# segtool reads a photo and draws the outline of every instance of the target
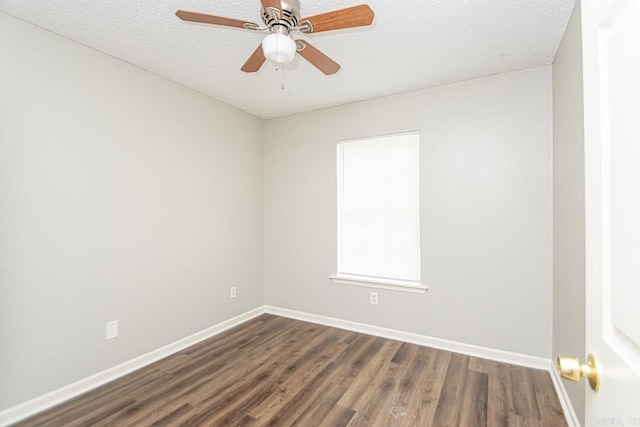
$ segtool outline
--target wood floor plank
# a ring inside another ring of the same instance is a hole
[[[279,355],[283,355],[294,357],[305,349],[297,344],[299,339],[305,340],[307,344],[313,345],[316,339],[321,339],[322,329],[316,325],[299,324],[273,339],[266,345],[260,347],[260,351],[242,351],[243,357],[236,357],[226,361],[222,365],[218,364],[211,367],[204,378],[208,384],[195,390],[191,388],[185,391],[186,399],[195,404],[199,403],[213,395],[218,395],[224,393],[226,389],[235,385],[238,377],[246,381],[249,375],[257,375],[269,366],[274,364],[279,365],[288,361]],[[196,372],[200,377],[204,375]]]
[[[236,356],[206,360],[200,360],[198,364],[192,365],[190,370],[183,372],[172,372],[172,378],[185,378],[184,387],[175,390],[188,401],[196,403],[198,399],[204,398],[213,394],[221,393],[225,388],[234,383],[238,376],[244,377],[250,373],[272,363],[280,351],[287,351],[295,345],[296,337],[303,336],[306,340],[320,333],[320,329],[303,324],[297,324],[282,333],[271,338],[269,345],[262,347],[260,351],[245,351],[242,358]]]
[[[544,420],[544,425],[550,427],[567,427],[567,423],[564,417],[563,411],[555,393],[551,396],[543,393],[536,393],[536,397],[541,416],[541,420]]]
[[[460,354],[453,354],[450,361],[435,415],[433,423],[435,426],[446,427],[453,427],[459,425],[460,411],[463,399],[467,373],[468,373],[468,357]]]
[[[336,404],[323,420],[319,422],[318,427],[346,427],[354,415],[355,411],[351,409],[343,407],[339,404]]]
[[[397,375],[400,365],[390,362],[381,379],[371,384],[371,393],[368,393],[369,398],[361,400],[361,407],[357,409],[351,421],[348,425],[351,427],[360,427],[371,426],[378,418],[381,412],[386,406],[386,401],[388,400],[397,380]]]
[[[297,393],[311,381],[327,364],[331,362],[346,349],[344,348],[351,346],[351,351],[366,343],[366,339],[363,335],[361,340],[355,341],[351,340],[353,333],[346,333],[343,331],[340,335],[337,347],[331,348],[325,348],[319,356],[315,358],[308,358],[307,362],[302,366],[299,375],[291,375],[291,372],[285,372],[285,376],[275,383],[275,388],[270,396],[262,402],[255,406],[249,413],[256,419],[266,419],[277,413],[282,406],[285,405],[289,398]]]
[[[179,424],[180,422],[190,418],[194,410],[193,406],[187,403],[180,406],[162,417],[153,422],[149,427],[167,427]]]
[[[353,332],[271,315],[262,315],[17,424],[21,427],[130,426],[234,426],[257,427],[272,426],[335,427],[348,426],[387,427],[400,426],[441,427],[452,426],[567,427],[560,404],[548,372],[525,368]]]
[[[338,364],[332,362],[328,365],[305,387],[293,396],[286,403],[279,411],[269,418],[265,417],[262,425],[269,426],[291,425],[306,409],[310,403],[316,399],[320,392],[327,383],[338,367]]]
[[[473,371],[480,372],[488,374],[489,373],[489,369],[492,363],[490,360],[476,357],[469,357],[469,361],[468,370]]]
[[[260,423],[254,418],[247,414],[239,421],[235,427],[256,427],[260,425]]]
[[[488,384],[490,398],[488,404],[487,411],[488,425],[498,427],[514,425],[518,423],[516,415],[513,409],[513,401],[512,384],[510,374],[510,366],[502,363],[491,364],[489,371]]]
[[[290,398],[283,407],[278,408],[277,412],[273,414],[270,418],[264,416],[258,419],[268,419],[265,425],[272,426],[289,425],[295,421],[324,388],[331,381],[341,377],[356,369],[361,369],[364,363],[372,358],[380,349],[384,343],[383,339],[367,336],[362,336],[364,344],[359,346],[354,345],[359,341],[354,340],[345,350],[341,356],[339,361],[333,362],[328,365],[308,384],[301,390]]]
[[[302,346],[292,349],[271,363],[267,364],[245,376],[225,385],[221,391],[216,393],[209,393],[193,400],[199,411],[198,415],[187,421],[183,426],[197,426],[205,424],[227,424],[226,417],[235,416],[236,408],[243,403],[244,399],[250,398],[249,393],[253,393],[260,384],[268,384],[276,381],[283,374],[287,372],[295,372],[295,366],[309,357],[320,348],[325,348],[336,341],[336,337],[331,335],[327,330],[320,329],[318,334],[311,339],[311,348]],[[268,394],[263,393],[261,397],[266,398]]]
[[[399,348],[392,358],[391,362],[401,365],[406,363],[408,358],[410,357],[409,352],[414,346],[408,343],[401,343]]]
[[[395,341],[387,341],[380,350],[377,357],[371,360],[353,380],[347,390],[340,399],[338,404],[344,407],[354,410],[360,407],[357,402],[367,399],[367,391],[371,389],[371,384],[379,381],[378,377],[381,377],[387,369],[388,365],[400,347],[402,343]]]
[[[451,357],[453,353],[424,347],[419,350],[426,353],[427,364],[423,371],[417,374],[416,385],[415,389],[411,396],[407,405],[407,413],[402,422],[402,426],[420,427],[432,425],[433,419],[435,415],[447,372]]]
[[[174,416],[181,415],[185,415],[189,412],[188,408],[193,408],[192,405],[187,404],[181,399],[175,399],[168,397],[160,399],[156,398],[149,399],[141,399],[130,405],[93,424],[92,427],[109,427],[117,425],[136,425],[143,424],[147,425],[164,418],[179,409],[179,414],[174,414]]]
[[[427,362],[427,355],[419,346],[411,345],[411,348],[405,352],[406,357],[400,361],[400,368],[397,374],[398,378],[387,402],[380,415],[372,425],[390,427],[402,425],[407,414],[408,407],[411,396],[415,391],[416,382],[419,373],[425,369]]]
[[[487,421],[488,387],[488,373],[470,370],[467,374],[463,399],[462,399],[460,419],[459,424],[464,426],[487,427]]]
[[[512,384],[513,398],[513,408],[516,414],[526,419],[531,419],[540,420],[540,414],[538,408],[535,392],[528,368],[511,366],[509,369],[510,376]]]
[[[317,426],[332,410],[336,406],[337,402],[348,388],[346,385],[339,388],[334,387],[332,383],[323,389],[310,404],[290,426],[297,427]]]
[[[103,406],[105,401],[114,397],[123,395],[122,390],[134,392],[141,389],[162,379],[166,374],[160,371],[152,371],[144,375],[128,375],[117,380],[105,386],[100,387],[62,404],[36,416],[20,423],[22,427],[43,426],[59,426],[61,417],[70,418],[79,417],[91,410],[91,408]],[[114,383],[118,383],[119,387],[114,387]],[[114,394],[113,390],[119,391]]]
[[[341,341],[348,337],[353,333],[330,329],[323,329],[325,340],[320,342],[316,346],[304,353],[275,373],[272,381],[254,385],[249,391],[225,408],[225,418],[213,418],[215,424],[220,426],[233,425],[243,418],[244,414],[262,404],[283,389],[287,395],[295,394],[316,376],[324,367],[333,362],[347,344]],[[336,342],[338,347],[333,346]]]
[[[547,371],[536,369],[529,369],[529,371],[534,389],[536,393],[540,393],[548,395],[555,395],[555,388],[551,379],[550,373]]]
[[[54,420],[54,425],[73,427],[87,426],[95,424],[104,419],[134,404],[136,400],[129,398],[121,398],[113,400],[92,408],[92,410],[78,416],[74,415],[64,414]]]
[[[256,419],[266,419],[278,412],[281,407],[286,404],[289,399],[298,392],[322,370],[330,363],[334,360],[333,356],[337,357],[339,353],[337,352],[338,348],[343,349],[350,346],[353,348],[358,346],[360,342],[364,344],[365,340],[363,336],[361,341],[354,341],[350,340],[351,335],[345,335],[341,339],[336,348],[324,348],[319,361],[312,358],[306,358],[312,366],[308,367],[303,366],[302,370],[299,375],[290,375],[292,371],[290,368],[285,371],[280,379],[272,384],[272,391],[268,398],[258,403],[250,410],[249,414]]]
[[[180,366],[165,366],[168,375],[160,385],[151,384],[152,388],[137,395],[145,396],[137,403],[141,405],[145,403],[165,405],[167,400],[182,398],[186,395],[193,396],[199,391],[205,389],[205,393],[211,392],[210,384],[211,378],[215,375],[216,379],[220,382],[237,375],[237,358],[232,358],[228,356],[213,358],[214,357],[203,358],[192,352],[190,357],[191,361]],[[287,330],[296,328],[299,324],[290,324],[291,328],[279,328],[268,335],[271,340],[282,344],[282,340],[287,337]],[[262,360],[250,360],[257,364],[268,360],[269,351],[261,353]]]
[[[236,336],[228,342],[222,342],[214,341],[208,345],[189,355],[189,362],[180,365],[168,371],[175,375],[189,374],[193,368],[208,365],[215,362],[219,365],[227,366],[229,363],[237,360],[237,350],[255,348],[268,343],[287,332],[287,330],[298,327],[300,322],[283,322],[282,319],[275,319],[273,322],[257,329],[252,329],[239,336]]]

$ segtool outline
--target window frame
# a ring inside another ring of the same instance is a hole
[[[429,287],[421,281],[421,273],[418,274],[418,280],[391,279],[362,275],[358,275],[342,273],[338,272],[330,277],[333,283],[347,285],[392,290],[420,294],[424,294]],[[374,141],[374,140],[405,135],[418,135],[418,155],[421,155],[421,136],[419,131],[409,131],[349,139],[339,140],[336,145],[336,195],[335,194],[336,205],[336,271],[338,271],[339,259],[339,248],[340,242],[338,233],[340,220],[339,216],[338,195],[339,187],[341,183],[338,179],[338,169],[340,157],[339,149],[342,144],[348,143]],[[419,167],[418,174],[418,191],[420,191],[420,177],[421,173]],[[421,239],[421,232],[419,227],[418,238]],[[419,250],[422,243],[419,243]],[[421,254],[419,263],[421,263]],[[421,266],[418,266],[419,271]]]

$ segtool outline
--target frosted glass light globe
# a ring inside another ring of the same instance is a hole
[[[262,43],[262,47],[265,57],[272,62],[282,64],[290,63],[294,59],[296,51],[296,44],[289,36],[282,34],[274,33],[265,37]]]

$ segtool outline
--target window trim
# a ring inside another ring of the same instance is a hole
[[[392,290],[420,294],[424,294],[428,290],[428,286],[419,282],[408,281],[404,280],[397,280],[377,278],[364,276],[340,274],[334,275],[329,277],[334,283],[355,286]]]

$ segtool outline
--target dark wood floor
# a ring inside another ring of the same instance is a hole
[[[268,426],[470,426],[566,426],[558,400],[547,372],[515,366],[270,315],[263,315],[257,318],[94,390],[19,424],[23,426]]]

